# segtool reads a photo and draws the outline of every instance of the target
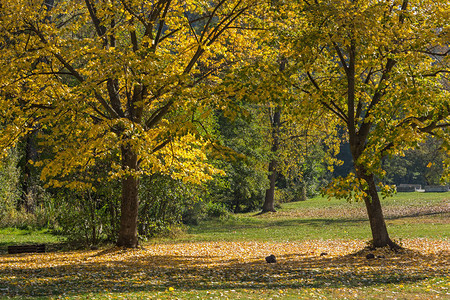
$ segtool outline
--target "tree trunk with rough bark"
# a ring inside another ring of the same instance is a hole
[[[35,139],[37,134],[37,130],[35,129],[28,134],[25,140],[24,155],[24,162],[22,172],[23,172],[22,185],[22,192],[21,197],[18,202],[18,209],[25,208],[26,212],[33,213],[36,207],[39,203],[36,202],[38,197],[35,191],[35,180],[32,168],[29,162],[31,161],[36,162],[38,155],[38,151]]]
[[[375,184],[374,175],[366,172],[363,167],[357,167],[357,175],[359,179],[363,179],[367,182],[368,186],[366,190],[367,195],[364,199],[365,204],[368,215],[370,225],[372,234],[373,242],[373,247],[378,248],[389,246],[393,249],[401,248],[391,240],[388,233],[383,214],[382,210],[381,203]]]
[[[270,183],[269,187],[266,191],[265,196],[265,200],[262,209],[262,213],[269,212],[275,212],[274,204],[275,198],[274,199],[275,193],[275,185],[277,177],[277,162],[275,156],[279,148],[279,132],[281,124],[281,107],[278,106],[271,117],[272,135],[272,141],[273,139],[271,150],[273,157],[269,164],[269,170],[268,168],[269,173],[268,178]]]
[[[138,197],[138,193],[139,181],[135,174],[126,174],[122,180],[122,195],[121,208],[120,225],[118,237],[117,246],[121,246],[129,248],[136,248],[138,245],[137,229],[138,211],[139,202]],[[137,155],[129,146],[125,145],[121,147],[122,157],[122,166],[124,170],[128,170],[132,173],[138,170],[138,162]]]
[[[277,161],[273,160],[269,163],[269,174],[268,176],[270,185],[265,194],[265,200],[262,209],[262,213],[269,212],[276,212],[276,211],[274,207],[274,202],[275,186],[277,175],[276,166],[276,162]]]
[[[272,130],[272,145],[271,150],[273,157],[269,164],[269,174],[268,176],[270,185],[265,194],[265,200],[262,209],[261,213],[272,212],[276,212],[274,206],[275,198],[275,186],[277,178],[277,168],[276,153],[279,148],[279,138],[281,123],[281,106],[279,105],[275,108],[274,112],[270,114],[270,118]],[[279,61],[279,71],[282,72],[286,69],[287,60],[285,57],[281,57]]]

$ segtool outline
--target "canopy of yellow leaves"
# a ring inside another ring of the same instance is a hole
[[[120,147],[126,145],[138,156],[140,169],[135,176],[160,172],[195,183],[202,182],[218,171],[206,162],[205,148],[209,143],[198,129],[208,122],[212,95],[208,92],[224,66],[232,64],[246,42],[239,28],[250,22],[244,13],[256,6],[256,1],[57,1],[51,5],[43,5],[43,1],[16,1],[1,3],[0,20],[0,112],[3,123],[0,139],[0,150],[7,149],[28,133],[39,129],[39,142],[51,159],[39,162],[43,168],[42,180],[55,187],[66,186],[80,189],[90,187],[93,175],[88,171],[100,161],[118,161]],[[125,176],[133,171],[113,165],[110,178]],[[73,178],[68,175],[85,172],[84,178]],[[165,145],[169,150],[160,151]]]

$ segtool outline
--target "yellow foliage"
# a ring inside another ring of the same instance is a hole
[[[1,4],[0,21],[0,113],[2,117],[0,148],[13,147],[17,140],[38,128],[41,146],[48,150],[53,158],[35,164],[43,167],[41,178],[54,187],[65,185],[77,189],[91,186],[83,179],[75,180],[68,175],[92,168],[99,161],[112,159],[111,179],[131,174],[135,176],[155,172],[161,172],[186,181],[199,183],[220,172],[206,163],[206,151],[209,141],[198,132],[198,124],[194,122],[194,111],[204,112],[195,116],[202,121],[208,120],[210,110],[202,109],[212,104],[215,98],[206,93],[218,79],[218,72],[222,65],[234,64],[240,51],[249,48],[239,26],[251,26],[247,11],[265,9],[257,6],[258,1],[127,1],[115,3],[108,1],[60,1],[53,7],[44,6],[40,0],[27,1],[8,1]],[[139,166],[131,169],[117,165],[120,148],[127,146],[138,156]]]

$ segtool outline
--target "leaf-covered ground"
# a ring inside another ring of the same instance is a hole
[[[395,253],[383,248],[374,252],[375,259],[366,259],[369,250],[360,251],[366,246],[363,240],[323,240],[282,243],[254,242],[211,242],[150,244],[141,249],[129,250],[113,248],[107,250],[60,252],[38,254],[0,255],[0,297],[39,298],[77,298],[81,299],[104,298],[139,299],[151,298],[160,299],[239,299],[268,299],[272,298],[295,299],[331,299],[336,298],[365,299],[450,299],[450,240],[411,239],[401,241],[406,250]],[[278,263],[270,264],[265,262],[265,257],[274,253]]]

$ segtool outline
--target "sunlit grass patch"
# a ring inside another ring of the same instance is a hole
[[[45,229],[37,230],[28,229],[8,228],[0,228],[0,253],[5,253],[7,250],[7,246],[11,245],[30,244],[56,244],[63,241],[63,237],[59,236],[52,235],[51,232]]]

